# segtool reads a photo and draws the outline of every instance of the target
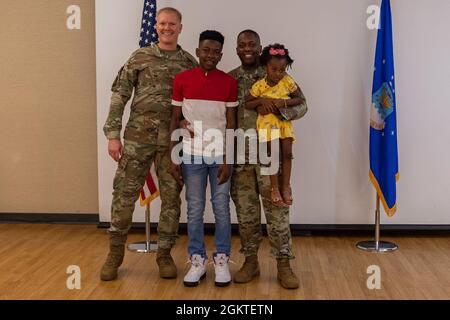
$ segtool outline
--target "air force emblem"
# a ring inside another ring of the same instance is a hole
[[[385,125],[385,119],[395,110],[393,109],[394,103],[394,94],[389,84],[384,82],[380,88],[380,89],[375,92],[372,97],[372,103],[370,119],[370,126],[375,129],[379,130],[383,130]]]

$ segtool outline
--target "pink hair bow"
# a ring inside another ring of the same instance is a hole
[[[269,53],[271,55],[279,55],[283,56],[285,55],[285,51],[284,49],[280,49],[270,48]]]

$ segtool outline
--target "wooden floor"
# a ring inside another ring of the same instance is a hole
[[[99,271],[107,253],[108,239],[105,230],[92,225],[0,224],[0,299],[199,299],[339,299],[450,299],[450,237],[405,237],[385,238],[398,244],[401,249],[392,253],[380,254],[363,252],[355,248],[355,243],[364,238],[352,237],[297,237],[293,239],[296,258],[292,265],[301,282],[301,288],[297,290],[286,290],[280,287],[276,280],[276,261],[269,256],[268,242],[266,238],[260,250],[261,276],[248,284],[233,284],[224,288],[215,288],[213,265],[208,266],[207,278],[196,288],[183,287],[183,277],[189,266],[186,262],[187,236],[181,236],[172,252],[180,274],[176,280],[159,279],[154,254],[139,254],[127,252],[117,280],[112,282],[99,281]],[[78,265],[81,270],[81,289],[68,290],[65,284],[69,275],[65,272],[69,265]],[[367,289],[367,267],[375,264],[381,268],[381,290],[371,290]],[[231,264],[232,273],[237,271],[243,260],[239,251],[239,237],[232,237],[232,259],[237,264]],[[144,234],[134,233],[129,235],[129,242],[144,240]],[[206,240],[209,256],[213,247],[213,238],[208,236]]]

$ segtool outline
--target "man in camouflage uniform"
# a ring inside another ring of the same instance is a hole
[[[291,246],[291,237],[289,221],[289,207],[277,207],[270,201],[270,179],[268,175],[260,175],[261,164],[249,164],[248,144],[246,141],[246,164],[236,164],[232,178],[231,195],[236,208],[242,247],[240,251],[245,255],[245,262],[239,271],[235,275],[233,280],[237,283],[247,283],[260,274],[257,253],[262,239],[260,195],[261,196],[267,223],[267,228],[271,249],[271,253],[277,260],[278,273],[277,277],[281,285],[285,288],[294,289],[299,287],[298,279],[290,267],[289,261],[294,258]],[[259,64],[259,56],[261,52],[260,36],[254,31],[250,30],[244,30],[238,35],[237,44],[237,53],[241,61],[241,66],[229,72],[238,82],[238,98],[240,102],[238,109],[237,127],[245,130],[256,129],[257,113],[266,114],[270,112],[262,105],[257,107],[257,112],[244,108],[244,98],[248,93],[253,84],[265,76],[264,70]]]
[[[171,161],[168,147],[170,142],[169,129],[171,114],[172,83],[176,74],[194,67],[198,64],[193,57],[176,44],[182,28],[180,12],[172,8],[164,8],[158,11],[156,30],[160,39],[157,44],[135,51],[119,72],[112,86],[112,94],[110,110],[104,129],[104,133],[108,139],[108,151],[112,158],[119,162],[117,171],[113,183],[113,196],[111,212],[110,251],[101,271],[101,279],[105,281],[116,279],[118,269],[123,260],[127,234],[132,222],[132,217],[136,201],[149,169],[154,160],[156,168],[162,204],[158,228],[158,245],[157,260],[160,276],[164,278],[176,278],[177,270],[170,253],[177,237],[180,212],[180,187],[169,172]],[[120,136],[124,107],[134,91],[134,96],[131,107],[130,117],[124,133],[124,146],[122,147]]]

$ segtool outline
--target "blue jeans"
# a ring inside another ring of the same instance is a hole
[[[224,253],[229,255],[231,250],[231,228],[230,209],[229,205],[230,199],[230,191],[231,179],[220,185],[217,183],[219,164],[210,159],[202,159],[200,164],[196,164],[201,161],[197,157],[195,162],[189,155],[185,155],[184,159],[189,158],[190,162],[184,160],[182,166],[183,179],[186,187],[187,215],[188,221],[188,239],[189,237],[188,251],[190,255],[199,254],[206,258],[206,253],[204,241],[204,213],[206,198],[206,190],[208,177],[209,177],[211,193],[211,200],[215,221],[215,243],[217,253]]]

